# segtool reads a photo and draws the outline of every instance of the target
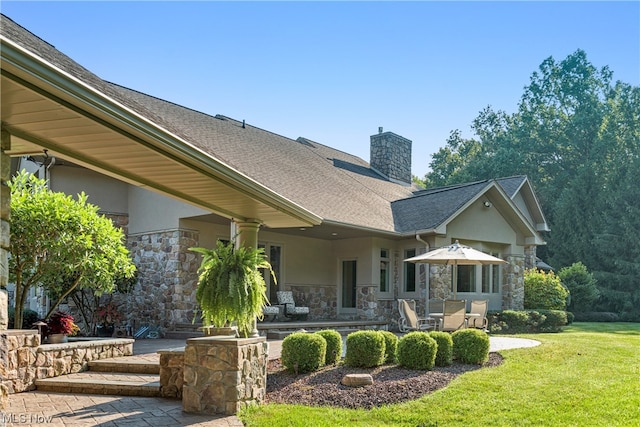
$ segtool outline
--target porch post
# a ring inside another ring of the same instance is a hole
[[[10,248],[10,201],[11,197],[8,183],[11,178],[10,156],[5,153],[11,148],[11,134],[6,130],[2,128],[0,135],[1,142],[0,143],[0,288],[5,288],[8,282],[8,256]],[[6,291],[2,290],[0,297],[0,331],[8,329],[8,301]]]
[[[236,223],[238,232],[235,243],[237,247],[258,248],[258,233],[260,225],[260,221],[253,219],[249,219],[245,221],[233,221]],[[250,337],[260,337],[257,328],[257,318],[254,318],[253,323],[253,328]]]

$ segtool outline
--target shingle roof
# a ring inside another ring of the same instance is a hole
[[[486,186],[488,181],[420,191],[414,186],[405,186],[389,181],[371,169],[367,162],[355,156],[305,138],[291,139],[221,115],[213,116],[174,104],[103,80],[3,15],[0,32],[8,38],[101,92],[126,106],[206,153],[328,221],[384,231],[401,233],[433,228],[441,223]],[[516,177],[498,181],[509,195],[519,187]]]

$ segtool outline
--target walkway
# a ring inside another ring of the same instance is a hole
[[[3,421],[9,426],[87,427],[91,426],[108,427],[154,427],[173,426],[210,427],[242,427],[242,423],[237,416],[212,416],[187,414],[182,411],[181,401],[162,398],[66,394],[33,391],[11,395],[9,399],[9,406],[4,415],[0,413],[0,427],[4,427]],[[181,347],[185,345],[185,340],[136,340],[134,347],[134,357],[152,361],[158,358],[155,352],[162,349]],[[491,336],[490,352],[515,348],[530,347],[541,344],[537,341],[527,339]],[[282,340],[270,341],[270,358],[279,358]]]

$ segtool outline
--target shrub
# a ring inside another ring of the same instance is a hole
[[[620,319],[618,313],[608,312],[574,312],[575,321],[584,322],[618,322]]]
[[[436,341],[437,345],[437,351],[435,361],[435,365],[440,367],[444,366],[448,366],[452,364],[453,350],[453,341],[450,333],[438,331],[433,331],[429,333],[430,337]]]
[[[540,332],[560,332],[563,326],[567,325],[568,319],[567,312],[559,310],[539,310],[540,314],[545,317],[545,320],[539,325],[538,330]]]
[[[490,331],[493,333],[527,333],[550,332],[557,332],[568,323],[568,316],[566,312],[558,310],[531,310],[521,311],[505,310],[501,312],[493,312],[489,313],[490,325]]]
[[[397,360],[397,351],[398,343],[399,339],[393,332],[381,330],[379,332],[383,337],[385,341],[385,363],[395,363]]]
[[[9,316],[8,325],[9,329],[33,329],[33,324],[39,320],[38,312],[30,309],[24,309],[22,313],[23,318],[22,325],[16,328],[14,324],[15,312],[13,307],[9,307],[8,312],[8,318]]]
[[[385,340],[382,334],[377,331],[363,331],[352,332],[347,337],[345,364],[352,367],[371,367],[383,365],[385,358]]]
[[[453,357],[463,363],[470,364],[481,364],[488,360],[490,344],[489,336],[483,331],[475,329],[461,329],[452,333],[453,347]]]
[[[322,335],[302,332],[297,332],[287,336],[283,341],[282,346],[281,359],[283,366],[290,371],[300,373],[315,371],[320,367],[324,365],[326,354],[327,342]]]
[[[598,300],[600,293],[596,285],[596,281],[591,273],[589,273],[586,266],[580,262],[577,262],[568,267],[563,268],[559,271],[558,276],[561,280],[563,285],[569,290],[570,294],[568,305],[568,310],[584,312],[592,310],[595,303]]]
[[[335,330],[322,330],[315,333],[322,336],[327,342],[326,349],[325,364],[328,365],[337,363],[342,357],[342,348],[343,342],[341,334]]]
[[[398,361],[399,365],[410,369],[425,370],[430,370],[434,367],[437,351],[437,342],[426,332],[415,331],[407,334],[400,339],[398,345]]]
[[[524,309],[531,309],[564,310],[569,292],[562,284],[561,279],[552,272],[546,273],[542,271],[533,269],[525,270],[524,279]]]

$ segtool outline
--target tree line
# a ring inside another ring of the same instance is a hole
[[[607,67],[597,68],[589,62],[584,51],[578,50],[563,60],[546,59],[531,76],[529,85],[525,87],[516,112],[511,114],[488,107],[481,111],[470,127],[476,137],[464,139],[459,130],[452,131],[444,147],[433,154],[429,172],[422,178],[413,179],[428,188],[473,181],[526,174],[533,185],[551,229],[545,236],[548,245],[538,248],[538,254],[558,270],[581,261],[596,279],[600,294],[592,310],[618,312],[623,320],[640,321],[640,88],[620,81],[613,82],[613,72]]]

